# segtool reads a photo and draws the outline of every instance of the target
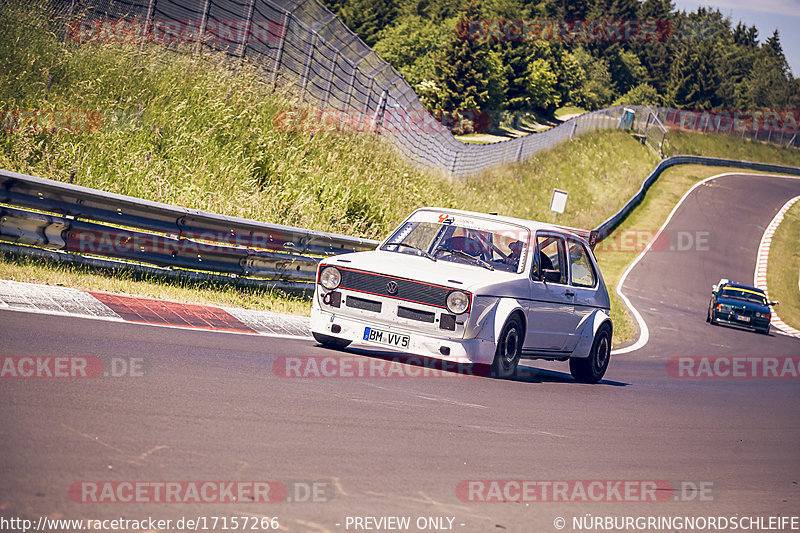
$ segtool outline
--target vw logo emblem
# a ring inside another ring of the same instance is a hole
[[[386,288],[387,292],[391,295],[396,295],[398,292],[398,288],[399,290],[398,284],[394,281],[389,281],[386,286]]]

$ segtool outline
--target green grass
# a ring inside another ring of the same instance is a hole
[[[569,191],[566,212],[558,217],[559,224],[593,228],[624,205],[658,161],[658,157],[626,133],[612,130],[584,135],[519,164],[493,169],[469,180],[458,181],[411,166],[382,137],[364,133],[285,131],[275,117],[297,108],[293,94],[279,89],[274,93],[257,66],[246,63],[234,72],[223,57],[172,52],[157,46],[138,47],[129,45],[61,43],[55,36],[59,29],[31,19],[30,4],[4,3],[0,21],[0,110],[97,110],[104,120],[97,131],[52,133],[21,130],[0,134],[0,168],[21,172],[142,198],[219,213],[369,238],[382,238],[413,209],[424,206],[451,207],[551,222],[549,203],[553,187]],[[303,313],[309,304],[274,293],[105,273],[69,266],[0,257],[0,277],[178,300],[270,309]],[[674,143],[690,153],[720,155],[800,166],[800,152],[720,136],[719,146],[702,134],[679,134]],[[611,288],[629,259],[620,254],[602,259],[604,274]],[[613,315],[623,324],[625,313],[615,299]],[[614,338],[621,341],[633,329],[618,326]],[[658,227],[666,214],[660,209],[649,222]],[[659,200],[668,205],[675,195]]]
[[[767,283],[770,299],[781,302],[775,308],[776,313],[785,322],[796,329],[800,329],[800,289],[798,285],[800,278],[800,225],[800,202],[796,202],[787,212],[783,220],[776,230],[770,249],[767,271]]]
[[[742,139],[732,135],[677,132],[670,132],[663,148],[665,155],[699,155],[731,159],[764,162],[793,166],[800,166],[800,150],[793,148],[788,149],[771,144]]]
[[[559,118],[565,115],[570,115],[578,113],[582,114],[587,112],[586,110],[580,107],[576,106],[566,106],[557,109],[554,113],[555,118]]]

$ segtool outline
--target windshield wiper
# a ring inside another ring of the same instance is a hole
[[[437,259],[431,254],[426,251],[421,249],[417,247],[406,243],[400,242],[396,242],[394,243],[388,243],[384,246],[384,250],[388,246],[406,247],[414,250],[420,252],[420,254],[435,262]]]
[[[495,270],[493,266],[487,262],[477,257],[475,257],[463,251],[447,248],[441,247],[437,247],[434,253],[441,251],[449,253],[469,260],[479,265],[492,271]]]

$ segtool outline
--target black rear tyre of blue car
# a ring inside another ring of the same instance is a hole
[[[313,332],[312,333],[313,337],[318,343],[327,348],[335,349],[340,350],[346,348],[351,342],[351,341]]]
[[[598,331],[595,337],[589,356],[585,358],[571,358],[569,361],[571,375],[577,381],[585,383],[596,383],[600,381],[606,372],[610,360],[611,342],[611,329],[606,325],[602,325]]]

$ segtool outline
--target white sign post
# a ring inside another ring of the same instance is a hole
[[[550,205],[550,208],[554,213],[553,223],[555,223],[556,219],[558,213],[563,213],[565,209],[565,205],[568,197],[568,192],[563,190],[558,189],[554,189],[553,192]]]

